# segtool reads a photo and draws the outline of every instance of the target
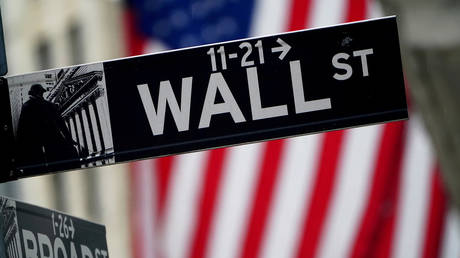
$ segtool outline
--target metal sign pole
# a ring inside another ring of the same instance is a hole
[[[8,70],[7,65],[6,50],[5,52],[4,36],[3,27],[1,13],[1,7],[0,9],[0,76],[2,76],[6,75]]]

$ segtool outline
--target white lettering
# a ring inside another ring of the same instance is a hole
[[[287,105],[282,105],[262,108],[258,78],[257,69],[256,67],[247,68],[247,76],[249,89],[251,109],[253,120],[264,119],[274,117],[284,116],[288,115]]]
[[[107,258],[108,253],[107,252],[106,250],[100,250],[96,248],[95,253],[95,258]]]
[[[70,242],[70,247],[71,253],[70,251],[71,255],[70,254],[71,258],[78,258],[75,246],[76,245],[72,242]]]
[[[107,258],[108,254],[109,253],[105,250],[101,250],[101,255],[102,253],[103,258]]]
[[[38,258],[37,251],[37,245],[35,237],[33,233],[33,232],[30,231],[25,229],[22,229],[23,239],[25,250],[25,258]]]
[[[240,109],[227,84],[222,74],[220,73],[212,73],[210,77],[203,107],[199,124],[199,128],[206,128],[210,126],[210,121],[212,116],[217,114],[230,113],[235,123],[245,122],[246,121]],[[217,90],[219,90],[224,102],[216,104],[215,101]]]
[[[54,257],[61,257],[66,258],[68,257],[66,251],[63,241],[58,237],[56,237],[54,241]],[[61,252],[62,256],[59,256],[59,249]]]
[[[59,237],[55,237],[53,244],[48,236],[37,232],[37,239],[33,232],[22,228],[22,232],[24,245],[25,258],[68,258],[69,254],[67,250],[63,240]],[[94,257],[91,250],[88,246],[81,244],[81,256],[78,257],[74,242],[70,241],[70,258],[107,258],[108,254],[107,250],[103,250],[96,248],[94,252]]]
[[[53,248],[51,244],[51,242],[48,236],[45,235],[40,233],[37,233],[38,244],[39,248],[40,256],[42,258],[53,258]]]
[[[345,80],[349,79],[352,75],[353,71],[351,66],[345,63],[340,63],[339,60],[341,59],[345,59],[346,61],[349,57],[349,55],[345,53],[339,53],[333,56],[332,63],[335,68],[345,70],[346,72],[345,74],[341,74],[335,73],[333,76],[334,79],[339,80]]]
[[[170,81],[164,81],[160,82],[160,86],[158,100],[158,113],[153,104],[152,98],[147,84],[143,84],[137,85],[138,91],[142,101],[149,123],[151,130],[154,135],[159,135],[163,134],[166,109],[166,104],[168,104],[179,132],[180,131],[187,131],[189,127],[190,107],[191,101],[192,81],[193,77],[187,77],[182,79],[181,101],[181,105],[180,109],[177,100],[172,89]]]
[[[373,49],[371,48],[372,49],[367,49],[355,51],[353,53],[354,57],[360,56],[361,58],[362,67],[363,77],[365,77],[369,76],[367,59],[367,55],[373,54]]]
[[[93,256],[90,249],[86,246],[82,244],[81,247],[82,258],[93,258]]]
[[[320,110],[331,109],[331,102],[330,98],[327,98],[309,101],[305,101],[305,97],[304,93],[302,77],[300,61],[296,60],[290,62],[290,67],[292,84],[294,97],[295,109],[297,114],[302,113],[316,111]]]

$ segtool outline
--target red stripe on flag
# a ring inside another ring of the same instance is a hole
[[[351,22],[361,20],[366,18],[367,16],[367,0],[348,0],[347,8],[348,8],[346,12],[347,16],[346,17],[345,22]]]
[[[399,209],[399,198],[401,174],[400,172],[393,185],[398,186],[397,189],[392,190],[388,199],[391,201],[388,201],[389,204],[386,210],[381,212],[387,215],[382,215],[382,220],[379,231],[373,242],[375,244],[375,248],[373,251],[373,257],[380,258],[384,258],[391,257],[391,252],[393,248],[393,240],[394,236],[396,219]]]
[[[368,202],[362,218],[360,227],[351,251],[350,257],[374,257],[381,252],[380,257],[386,256],[390,253],[394,227],[394,221],[397,207],[399,183],[401,175],[401,166],[404,146],[405,144],[405,122],[394,122],[385,125],[382,137],[380,142],[378,155],[375,166]]]
[[[210,229],[213,218],[215,204],[223,171],[223,166],[227,152],[226,148],[211,150],[204,176],[203,186],[198,204],[197,214],[197,221],[194,234],[192,240],[190,255],[190,257],[197,258],[204,257],[207,247]]]
[[[326,216],[329,208],[329,203],[333,192],[335,181],[343,139],[346,132],[344,131],[335,131],[333,132],[329,132],[324,135],[320,158],[318,161],[319,166],[315,172],[316,177],[311,198],[309,201],[309,206],[308,213],[304,222],[297,252],[297,257],[314,257],[316,252]]]
[[[261,166],[258,175],[258,180],[248,222],[247,225],[242,248],[241,257],[248,258],[256,257],[258,256],[261,243],[264,233],[266,223],[272,201],[274,187],[277,180],[280,164],[281,156],[286,142],[282,140],[276,140],[274,141],[270,141],[266,143]]]
[[[132,10],[127,6],[124,13],[124,22],[125,38],[127,46],[127,56],[138,55],[143,54],[144,52],[147,40],[143,37],[141,32],[139,30],[140,26],[138,26],[136,17]]]
[[[291,9],[290,13],[291,17],[288,26],[288,31],[304,29],[306,26],[308,16],[310,12],[311,6],[311,0],[292,0]]]
[[[439,166],[438,164],[434,169],[434,173],[432,174],[430,200],[428,215],[427,227],[425,231],[425,235],[423,251],[423,258],[429,258],[440,257],[441,253],[441,246],[444,226],[445,222],[447,206],[446,203],[446,197],[442,181]]]
[[[176,159],[174,155],[166,157],[156,159],[156,164],[157,168],[156,173],[156,178],[157,198],[156,203],[157,211],[156,209],[157,217],[157,221],[161,220],[163,216],[164,210],[165,205],[169,188],[172,171],[173,164]]]
[[[379,229],[373,243],[375,246],[372,256],[382,258],[391,257],[391,253],[392,249],[397,215],[399,210],[399,200],[401,188],[402,166],[403,152],[406,139],[405,135],[404,122],[399,122],[402,126],[401,131],[400,139],[396,139],[401,145],[398,149],[394,150],[393,157],[394,166],[392,171],[387,171],[388,175],[385,188],[386,190],[386,195],[382,201],[380,213],[380,221],[378,224]]]

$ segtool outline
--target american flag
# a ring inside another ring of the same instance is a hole
[[[131,210],[133,258],[168,257],[357,257],[460,257],[457,242],[459,224],[449,206],[434,153],[419,116],[413,112],[409,121],[372,126],[201,152],[137,162],[131,165]],[[126,14],[129,53],[133,55],[166,48],[175,48],[327,25],[381,16],[379,5],[373,0],[203,0],[133,0],[128,3]]]

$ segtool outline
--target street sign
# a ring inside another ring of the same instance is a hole
[[[9,143],[10,156],[4,164],[9,164],[4,180],[61,170],[91,167],[147,158],[326,131],[404,119],[408,118],[396,21],[395,16],[379,19],[255,38],[239,40],[159,53],[9,77],[4,82],[2,93],[8,95],[3,102],[3,122],[7,129],[3,131],[4,141]]]
[[[35,206],[3,197],[0,196],[0,258],[17,258],[21,257],[28,258],[50,257],[97,258],[109,258],[106,239],[106,231],[104,226],[90,222],[59,212]]]
[[[6,75],[8,69],[7,68],[7,62],[4,42],[3,23],[2,25],[1,9],[0,12],[0,76],[2,76]]]

